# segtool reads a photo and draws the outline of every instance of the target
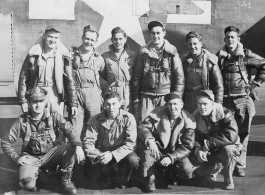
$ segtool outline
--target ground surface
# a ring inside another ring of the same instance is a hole
[[[264,151],[265,147],[265,106],[264,108],[265,101],[264,97],[265,90],[261,88],[260,92],[263,98],[258,102],[255,103],[257,111],[256,115],[253,120],[253,122],[248,151],[246,177],[242,178],[234,177],[235,189],[231,191],[222,190],[223,175],[218,175],[217,182],[208,184],[199,182],[192,186],[186,183],[183,183],[178,186],[173,186],[169,185],[167,189],[158,189],[153,193],[166,194],[227,194],[250,195],[261,195],[265,194],[265,155]],[[21,114],[20,107],[16,105],[14,87],[9,85],[0,85],[0,139],[10,127],[16,118]],[[139,194],[143,193],[137,184],[139,180],[137,179],[133,181],[131,187],[123,190],[119,189],[111,189],[105,190],[99,189],[101,184],[97,185],[92,180],[84,175],[80,167],[77,166],[73,176],[73,180],[77,188],[79,194]],[[16,165],[9,160],[3,153],[0,148],[0,194],[10,194],[14,193],[21,194],[36,194],[21,190],[18,190],[16,186]],[[40,174],[41,191],[37,194],[64,194],[58,187],[56,178],[47,176],[43,174]],[[15,146],[16,150],[20,150],[21,140],[18,140]]]

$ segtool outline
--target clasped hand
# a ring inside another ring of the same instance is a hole
[[[112,160],[113,156],[111,152],[107,151],[107,152],[102,153],[98,156],[97,157],[97,158],[101,164],[107,164]]]

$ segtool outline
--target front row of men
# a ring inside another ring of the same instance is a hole
[[[58,165],[57,170],[61,185],[67,194],[76,194],[77,190],[71,180],[72,171],[75,161],[80,162],[85,160],[83,167],[89,174],[106,187],[110,187],[114,182],[122,188],[126,187],[133,169],[137,169],[144,185],[144,191],[152,191],[156,189],[155,182],[155,169],[173,175],[171,183],[175,178],[184,179],[199,178],[216,180],[216,176],[220,171],[222,163],[225,189],[233,189],[234,185],[232,175],[237,159],[240,154],[240,145],[237,125],[232,113],[220,104],[214,102],[214,93],[209,90],[203,90],[198,93],[197,100],[198,109],[192,115],[183,109],[183,101],[179,95],[171,93],[165,95],[165,105],[157,107],[151,112],[137,128],[134,116],[121,108],[121,96],[116,92],[107,92],[104,97],[104,111],[91,118],[82,138],[82,144],[71,124],[58,113],[45,108],[47,92],[44,88],[36,88],[30,89],[26,96],[29,106],[29,114],[22,114],[15,122],[8,133],[3,138],[1,144],[3,150],[18,166],[18,183],[21,188],[37,192],[36,182],[39,170],[53,169]],[[56,142],[60,129],[70,141],[59,146]],[[20,136],[23,140],[21,156],[15,151],[13,145]],[[140,141],[136,145],[137,137]],[[114,174],[116,179],[111,178]],[[164,181],[168,183],[165,176]]]

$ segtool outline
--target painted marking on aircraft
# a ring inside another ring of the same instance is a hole
[[[149,0],[141,0],[141,9],[137,9],[137,13],[135,13],[134,6],[140,6],[135,4],[134,0],[96,0],[98,1],[92,0],[82,0],[95,11],[102,15],[104,18],[101,25],[99,32],[99,37],[96,46],[98,46],[103,43],[111,37],[111,30],[118,26],[122,28],[130,38],[131,38],[140,45],[146,44],[139,21],[139,17],[144,14],[150,10],[149,4]]]
[[[168,14],[167,19],[167,23],[176,23],[195,24],[211,24],[211,1],[191,1],[205,12],[201,13],[203,14],[195,15],[177,14]]]

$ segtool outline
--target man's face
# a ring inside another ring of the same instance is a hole
[[[45,106],[45,100],[30,100],[29,103],[30,109],[32,114],[42,114],[44,110]]]
[[[124,48],[124,46],[127,40],[122,33],[117,33],[116,35],[115,33],[111,39],[112,42],[116,50],[123,50]]]
[[[121,107],[121,104],[119,100],[117,99],[119,98],[114,97],[116,98],[113,98],[105,100],[104,105],[104,107],[107,112],[109,118],[116,118],[117,114],[118,115],[120,107]]]
[[[151,30],[151,36],[152,42],[156,45],[162,45],[164,41],[164,36],[165,38],[166,33],[163,29],[162,27],[158,26],[154,27]]]
[[[60,33],[56,31],[50,30],[52,31],[49,31],[45,33],[43,38],[45,43],[45,47],[50,49],[54,49],[55,48],[60,37]]]
[[[175,119],[179,117],[182,109],[183,108],[183,104],[182,100],[178,99],[173,99],[167,102],[167,107],[170,113],[171,117],[171,118]]]
[[[239,40],[240,42],[240,38],[238,36],[237,32],[233,31],[229,31],[231,32],[226,32],[225,35],[224,42],[225,42],[227,47],[232,48],[236,48],[238,43]]]
[[[201,54],[202,46],[203,46],[202,42],[200,42],[198,38],[194,37],[195,38],[190,38],[188,41],[188,48],[191,54],[194,55],[199,56]]]
[[[199,113],[203,116],[208,116],[210,113],[211,115],[211,113],[213,109],[213,101],[206,97],[199,97],[197,100],[197,104]]]
[[[82,42],[82,44],[84,49],[88,51],[89,51],[94,48],[95,43],[96,45],[97,39],[97,33],[95,32],[91,32],[90,31],[86,32],[82,37],[83,44]]]

